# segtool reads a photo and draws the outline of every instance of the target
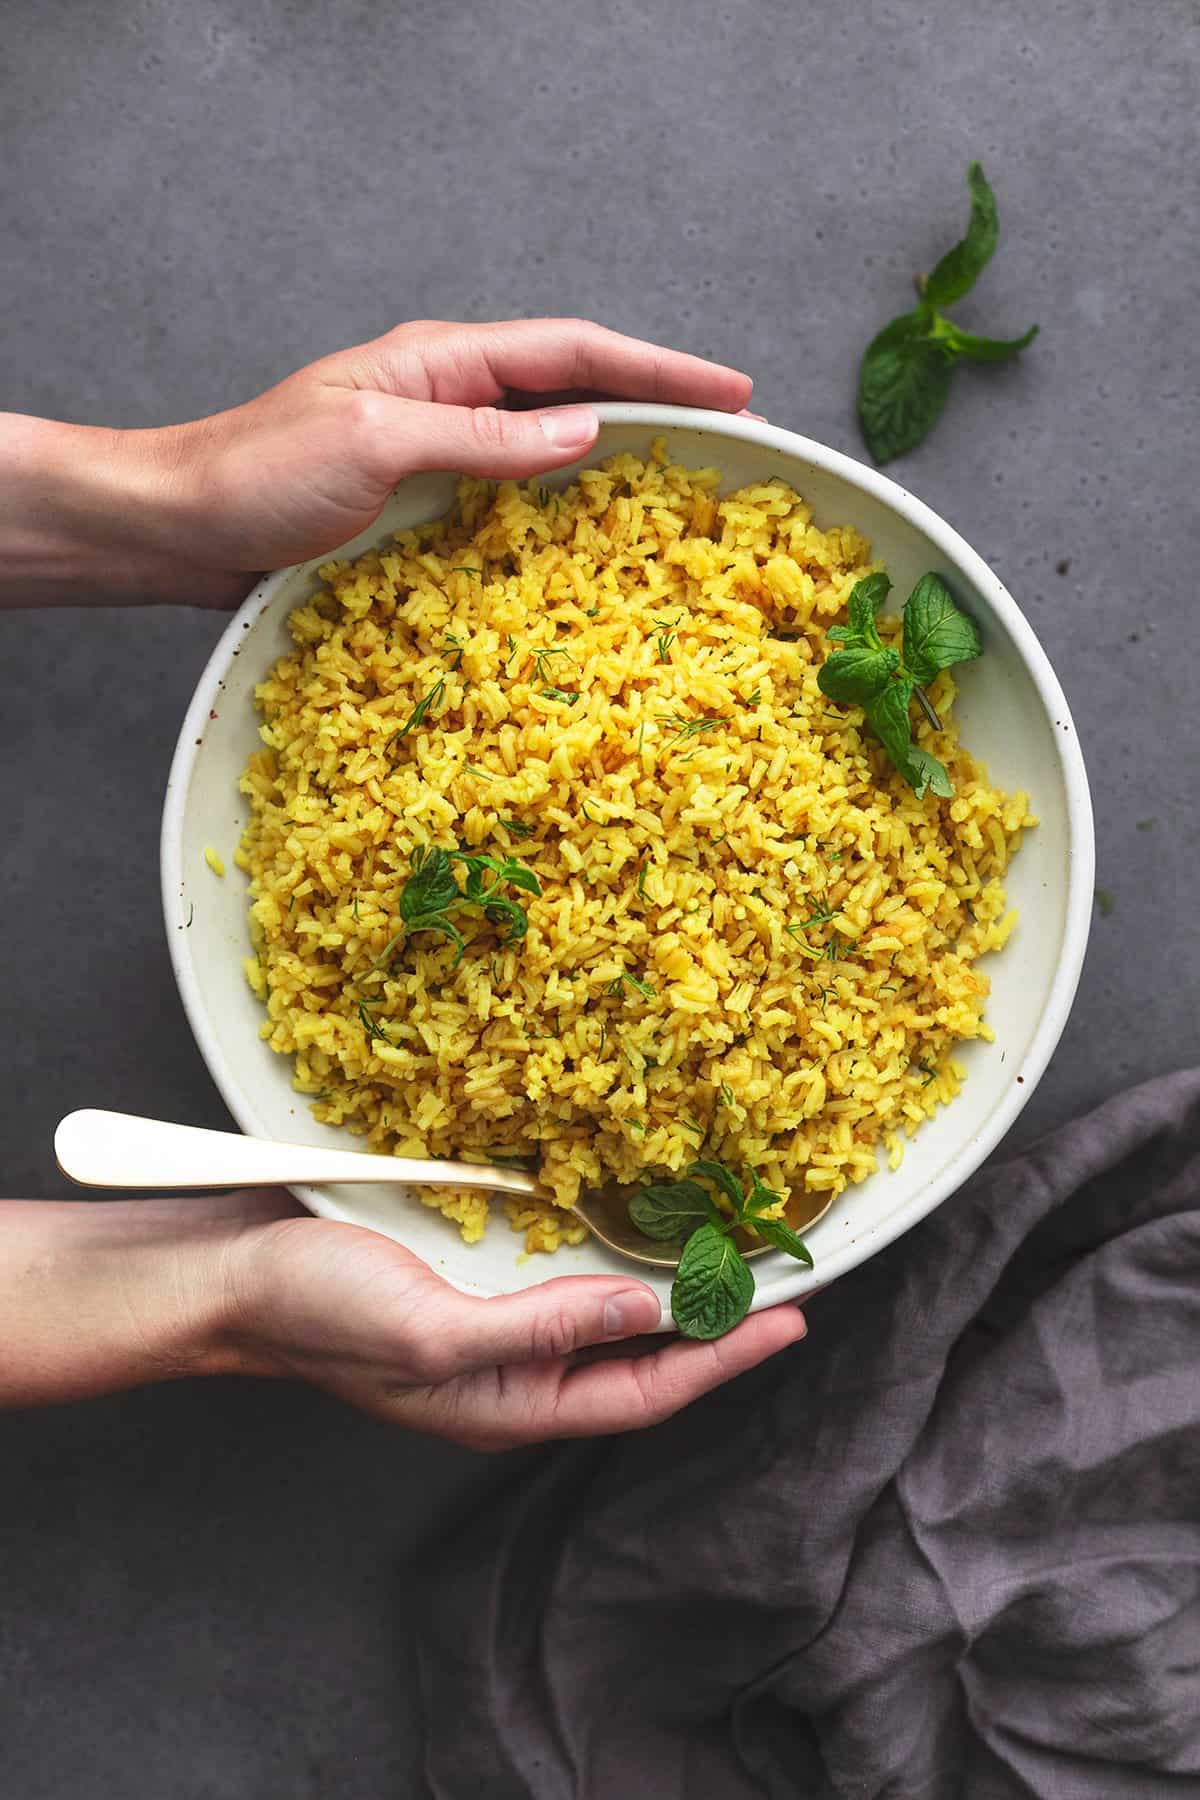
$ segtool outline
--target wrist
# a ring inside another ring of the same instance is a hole
[[[0,1405],[33,1405],[78,1399],[124,1388],[198,1375],[268,1372],[244,1349],[239,1286],[234,1274],[242,1239],[289,1204],[286,1197],[264,1193],[180,1200],[0,1203],[0,1303],[6,1322],[0,1352]]]
[[[0,529],[0,578],[8,604],[73,604],[175,601],[228,605],[250,585],[246,576],[208,566],[204,554],[205,433],[203,423],[148,430],[120,430],[76,425],[18,415],[0,415],[0,485],[6,497]]]

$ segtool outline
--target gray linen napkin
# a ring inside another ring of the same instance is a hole
[[[1139,1086],[1013,1160],[985,1170],[916,1230],[811,1303],[807,1341],[652,1432],[517,1455],[511,1490],[484,1515],[454,1520],[427,1565],[418,1601],[430,1788],[439,1800],[734,1800],[756,1795],[943,1800],[1119,1800],[1200,1793],[1200,1070]]]

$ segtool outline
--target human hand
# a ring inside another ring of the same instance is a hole
[[[752,388],[748,376],[581,321],[541,319],[477,325],[422,321],[400,325],[381,338],[312,363],[251,402],[181,430],[174,452],[181,472],[190,557],[223,571],[258,571],[326,554],[372,522],[398,480],[418,470],[452,470],[486,477],[525,479],[586,455],[599,432],[595,411],[588,403],[551,404],[564,394],[607,394],[735,411],[746,406]],[[534,396],[549,403],[530,408]]]
[[[380,1418],[485,1451],[556,1438],[606,1434],[654,1424],[805,1335],[804,1316],[790,1304],[754,1314],[726,1336],[708,1344],[671,1338],[637,1355],[577,1359],[576,1352],[647,1333],[659,1323],[660,1305],[650,1288],[623,1276],[554,1278],[516,1295],[485,1300],[463,1297],[410,1252],[374,1232],[306,1216],[267,1219],[241,1234],[226,1263],[231,1307],[227,1332],[239,1365],[250,1373],[304,1378]],[[264,1194],[253,1202],[269,1212],[279,1201]]]
[[[329,553],[374,520],[397,481],[418,470],[440,469],[521,480],[584,456],[596,439],[599,422],[587,401],[558,405],[564,397],[601,393],[729,411],[744,410],[752,383],[736,371],[576,320],[525,320],[479,326],[422,321],[398,326],[383,337],[316,361],[240,407],[191,423],[151,430],[117,431],[0,414],[0,481],[6,496],[0,527],[0,603],[12,605],[173,600],[209,606],[235,606],[262,571]]]

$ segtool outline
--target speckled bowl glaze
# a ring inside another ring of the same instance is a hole
[[[622,449],[645,453],[652,437],[664,435],[674,461],[721,467],[728,487],[781,474],[812,504],[817,524],[850,523],[868,537],[902,596],[926,570],[938,570],[981,626],[986,654],[961,670],[958,713],[964,741],[1001,786],[1028,789],[1041,824],[1026,836],[1006,884],[1021,921],[1005,949],[985,962],[993,987],[987,1014],[997,1041],[969,1043],[957,1052],[969,1071],[962,1093],[911,1140],[899,1171],[884,1170],[847,1191],[806,1237],[815,1260],[812,1272],[777,1254],[756,1260],[756,1309],[799,1297],[834,1280],[897,1238],[954,1193],[1002,1139],[1032,1094],[1063,1031],[1080,974],[1090,921],[1094,866],[1091,808],[1083,758],[1059,683],[1030,625],[999,579],[949,525],[893,481],[833,450],[757,420],[652,405],[611,403],[600,406],[601,434],[588,464]],[[290,647],[286,616],[318,584],[315,562],[272,573],[257,586],[225,630],[197,686],[174,756],[164,807],[161,860],[165,923],[181,996],[200,1050],[233,1116],[246,1134],[353,1147],[356,1139],[316,1122],[291,1085],[291,1064],[269,1050],[258,1034],[263,1015],[241,972],[248,945],[246,882],[231,860],[247,814],[237,780],[258,738],[253,689],[276,657]],[[488,1295],[526,1287],[552,1275],[632,1270],[593,1241],[548,1257],[523,1257],[521,1241],[499,1217],[481,1245],[466,1247],[455,1228],[401,1187],[378,1185],[297,1189],[299,1199],[317,1214],[369,1227],[403,1242],[466,1293]],[[441,514],[453,498],[452,475],[422,475],[400,484],[375,524],[337,552],[348,557],[384,543],[395,530]],[[225,858],[229,874],[217,880],[203,859],[209,844]],[[640,1269],[666,1301],[670,1276]],[[565,486],[575,469],[563,469],[546,480]]]

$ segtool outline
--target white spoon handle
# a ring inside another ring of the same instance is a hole
[[[386,1182],[472,1188],[521,1195],[536,1194],[536,1181],[524,1173],[487,1164],[479,1165],[436,1160],[424,1161],[260,1140],[226,1132],[189,1127],[122,1113],[89,1109],[73,1112],[59,1123],[53,1144],[59,1167],[76,1183],[103,1188],[199,1190],[258,1185]]]

